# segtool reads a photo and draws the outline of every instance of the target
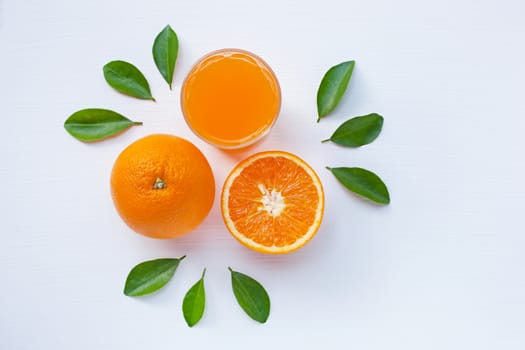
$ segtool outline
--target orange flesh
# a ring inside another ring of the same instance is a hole
[[[257,56],[241,50],[223,50],[211,54],[202,59],[192,70],[187,77],[182,90],[181,99],[183,112],[188,124],[195,133],[205,140],[219,147],[232,148],[245,146],[261,138],[269,130],[278,114],[280,106],[280,91],[278,83],[270,68]]]
[[[289,159],[282,157],[267,157],[255,161],[241,172],[232,184],[229,190],[229,199],[227,204],[229,208],[229,215],[237,231],[246,237],[261,245],[278,247],[289,246],[305,235],[310,228],[315,225],[316,215],[321,198],[311,176],[301,167]],[[278,205],[273,208],[265,205],[265,196],[274,202],[278,202],[282,199],[283,207]]]

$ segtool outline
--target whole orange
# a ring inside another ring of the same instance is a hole
[[[111,176],[111,191],[114,204],[119,214],[128,226],[137,232],[153,238],[173,238],[184,234],[194,229],[202,222],[209,212],[212,206],[215,194],[215,182],[211,168],[207,160],[198,148],[188,141],[179,137],[163,134],[154,134],[138,140],[127,147],[118,157],[114,164]]]

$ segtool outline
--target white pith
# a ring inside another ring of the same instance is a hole
[[[274,189],[268,190],[264,184],[257,184],[262,196],[261,199],[261,205],[258,209],[259,211],[263,210],[267,212],[272,216],[275,217],[279,216],[286,206],[284,198],[281,193]]]

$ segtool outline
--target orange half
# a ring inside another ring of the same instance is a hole
[[[227,177],[222,191],[221,204],[222,215],[226,226],[233,236],[241,243],[249,248],[263,253],[278,254],[288,253],[298,249],[306,244],[317,233],[322,220],[324,209],[324,192],[319,178],[313,169],[305,162],[293,154],[281,151],[269,151],[255,154],[238,164]]]

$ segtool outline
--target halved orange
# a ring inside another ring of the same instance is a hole
[[[281,151],[268,151],[255,154],[241,162],[234,168],[227,178],[223,187],[221,202],[222,215],[226,226],[233,236],[241,243],[249,248],[263,253],[278,254],[288,253],[298,249],[303,246],[317,233],[322,220],[324,209],[324,192],[319,178],[313,169],[304,161],[293,154]]]

